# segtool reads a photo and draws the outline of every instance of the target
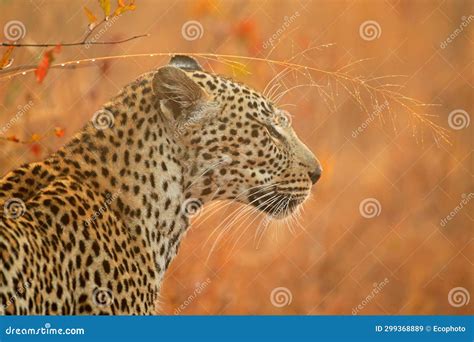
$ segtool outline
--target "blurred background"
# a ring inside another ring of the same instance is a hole
[[[434,1],[349,1],[299,0],[251,1],[179,0],[167,1],[137,0],[135,10],[128,11],[93,38],[97,41],[119,40],[142,34],[151,36],[116,45],[64,47],[55,57],[57,63],[87,59],[74,70],[51,69],[40,85],[31,71],[8,78],[7,68],[0,74],[0,175],[23,163],[42,159],[66,143],[104,102],[139,75],[166,63],[168,56],[141,56],[91,61],[102,56],[187,52],[245,56],[263,59],[288,60],[327,72],[310,71],[307,75],[291,72],[276,80],[282,90],[291,88],[279,102],[292,113],[292,127],[322,162],[325,172],[297,221],[271,224],[263,236],[256,234],[262,217],[235,222],[231,233],[216,242],[216,234],[210,235],[237,207],[213,211],[212,205],[194,218],[192,226],[166,276],[161,297],[162,314],[473,314],[474,281],[472,124],[470,120],[473,110],[473,2],[468,0]],[[85,4],[100,20],[103,15],[97,1],[0,0],[0,26],[4,28],[2,41],[8,41],[7,23],[20,22],[21,42],[34,44],[79,41],[86,35],[88,20],[83,8]],[[398,83],[404,95],[439,106],[424,109],[435,115],[432,120],[449,134],[449,143],[442,140],[426,125],[421,124],[399,107],[382,104],[374,109],[369,98],[366,111],[357,104],[357,88],[338,86],[333,73],[339,69],[356,77],[374,78],[387,75],[408,76],[373,80],[376,85]],[[258,60],[236,60],[244,64],[237,68],[212,58],[201,58],[200,62],[206,69],[231,76],[261,91],[282,68],[274,64]],[[16,48],[12,66],[37,65],[46,49],[36,48]],[[18,143],[4,139],[26,141]]]

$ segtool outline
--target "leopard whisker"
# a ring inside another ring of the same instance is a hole
[[[263,236],[269,226],[270,223],[274,221],[271,217],[272,216],[267,216],[263,221],[264,225],[262,226],[263,230],[260,235],[260,237],[257,243],[256,247],[257,249]],[[277,203],[277,207],[276,211],[277,213],[280,209],[284,202],[284,198],[281,198],[279,202]],[[256,230],[255,239],[256,239],[259,232],[261,228],[260,229],[261,224],[260,223]]]
[[[272,202],[275,197],[276,199],[277,195],[276,194],[266,200],[262,203],[254,207],[251,207],[252,210],[246,215],[245,216],[248,217],[252,217],[252,214],[255,213],[259,213],[261,212],[260,208],[267,204],[268,202]],[[263,195],[248,204],[252,204],[267,196],[268,196],[269,193],[267,193]],[[238,232],[238,228],[243,224],[243,222],[234,230]],[[240,217],[243,219],[245,217],[244,216]],[[245,218],[244,222],[248,219],[246,218]],[[271,203],[268,204],[271,205]]]
[[[261,188],[254,193],[258,193],[265,190],[266,190],[272,187],[276,184],[278,184],[281,182],[277,182],[279,183],[264,185],[260,185],[252,187],[243,191],[236,196],[232,199],[224,200],[218,202],[216,206],[211,209],[213,214],[214,213],[218,210],[222,210],[227,207],[229,207],[235,203],[239,199],[244,196],[249,192],[254,190],[258,188]],[[211,218],[210,212],[203,211],[207,214],[210,214],[205,219],[197,221],[196,225],[194,225],[194,229],[195,228],[199,226],[205,222],[210,216]],[[211,234],[210,238],[213,235]]]
[[[252,221],[248,223],[246,228],[244,229],[235,241],[233,245],[230,250],[229,254],[229,258],[240,240],[242,237],[248,230],[251,226],[251,224],[258,218],[258,214]],[[274,197],[261,204],[263,206],[264,203],[269,202],[264,209],[274,204],[274,202],[278,200],[278,198],[276,197]],[[240,224],[239,227],[242,226],[242,225],[250,216],[248,217],[247,217],[245,221]],[[256,209],[260,214],[260,207],[257,207]],[[238,230],[237,228],[236,231]]]
[[[221,226],[225,224],[225,226],[216,238],[213,244],[206,260],[209,260],[210,256],[215,249],[216,245],[223,235],[230,229],[232,225],[236,220],[244,215],[247,210],[250,210],[250,213],[254,212],[259,210],[247,205],[242,208],[238,208],[231,214],[235,214],[233,218],[229,216],[220,224],[215,228],[213,230],[209,237],[205,241],[204,245],[206,245],[210,239]],[[261,199],[269,195],[266,193],[261,196],[255,199],[248,204],[250,205],[255,202],[257,202]],[[264,190],[263,188],[258,191]]]

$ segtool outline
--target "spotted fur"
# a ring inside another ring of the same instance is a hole
[[[191,57],[175,56],[168,65],[142,76],[127,86],[100,110],[86,126],[64,147],[42,162],[24,165],[8,173],[0,182],[0,314],[154,314],[157,297],[164,274],[176,253],[189,224],[188,205],[201,205],[213,200],[229,199],[252,205],[276,218],[287,216],[308,197],[311,188],[321,174],[319,162],[285,122],[286,114],[258,92],[233,80],[206,72]]]

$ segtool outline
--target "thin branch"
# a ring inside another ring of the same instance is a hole
[[[6,47],[11,47],[9,46],[18,47],[54,47],[60,45],[64,47],[66,46],[70,46],[93,45],[110,45],[123,43],[140,38],[147,37],[151,34],[141,34],[143,35],[138,35],[124,39],[115,41],[95,42],[82,41],[78,42],[68,43],[61,43],[39,44],[32,44],[12,43],[8,43],[2,42],[0,45]]]
[[[95,62],[116,59],[124,59],[132,57],[148,57],[169,56],[180,54],[203,58],[220,62],[232,67],[237,67],[242,64],[237,60],[244,61],[264,62],[293,70],[304,75],[310,72],[319,73],[335,81],[335,86],[341,86],[366,113],[370,114],[371,110],[366,105],[362,95],[368,95],[372,100],[385,99],[389,99],[392,103],[397,105],[403,110],[407,112],[410,118],[415,120],[429,128],[436,136],[449,144],[449,142],[447,130],[429,119],[428,113],[421,113],[414,110],[413,107],[423,105],[423,103],[413,98],[404,95],[397,91],[371,84],[374,80],[379,80],[380,77],[365,79],[361,77],[356,77],[346,72],[341,72],[344,68],[336,70],[327,70],[294,63],[291,59],[287,61],[281,61],[255,57],[232,55],[224,55],[209,53],[201,53],[183,52],[167,53],[159,52],[157,53],[137,54],[110,56],[98,57],[66,62],[52,65],[51,68],[72,68],[81,66],[94,65]],[[22,74],[34,71],[36,67],[26,66],[22,69],[17,68],[14,72],[12,69],[0,71],[0,80]],[[399,75],[390,75],[384,77],[399,77]],[[320,90],[322,86],[311,84]]]

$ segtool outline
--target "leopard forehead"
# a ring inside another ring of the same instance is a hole
[[[202,88],[216,100],[221,103],[229,105],[231,110],[236,110],[240,112],[250,110],[255,117],[265,123],[269,123],[272,118],[280,111],[273,102],[266,98],[264,95],[248,86],[229,77],[210,73],[203,71],[188,71],[187,74]]]

